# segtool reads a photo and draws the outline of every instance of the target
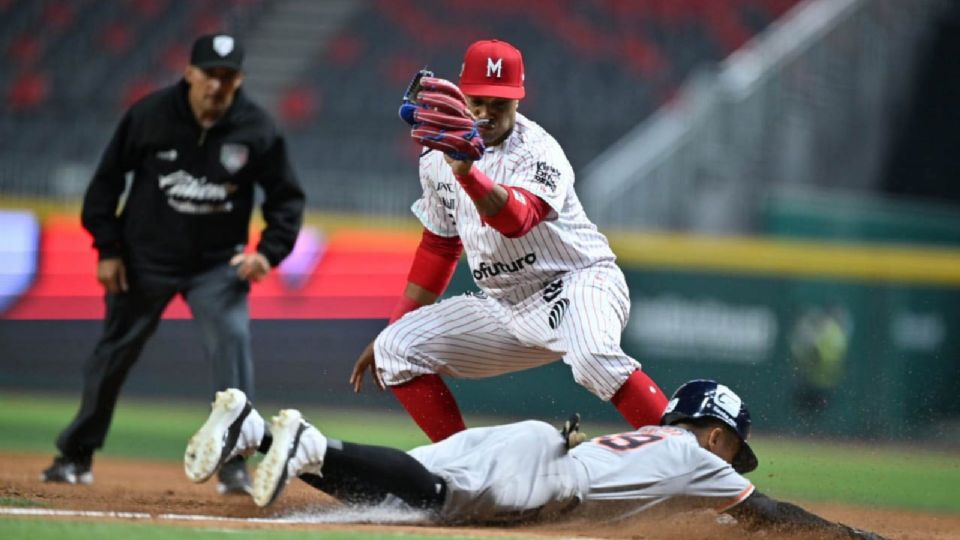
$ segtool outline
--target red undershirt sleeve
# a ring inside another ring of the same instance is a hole
[[[550,213],[551,208],[544,200],[525,189],[518,187],[513,187],[500,184],[507,191],[508,197],[506,204],[498,213],[492,216],[483,216],[483,221],[508,238],[518,238],[524,235],[543,220]],[[454,175],[471,199],[475,201],[487,196],[494,188],[496,184],[478,168],[472,167],[466,175]]]
[[[483,221],[509,238],[519,238],[526,234],[543,220],[550,213],[551,208],[544,200],[523,188],[506,186],[501,184],[508,191],[508,200],[504,207],[495,215],[485,217]]]
[[[434,294],[441,295],[445,290],[451,279],[462,251],[463,247],[459,237],[443,237],[424,229],[421,239],[408,275],[408,282],[413,283]],[[394,322],[407,313],[422,306],[415,301],[402,294],[390,318],[390,323]]]

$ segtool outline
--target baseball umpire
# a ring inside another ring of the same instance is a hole
[[[253,497],[256,504],[266,506],[276,500],[290,479],[297,477],[344,502],[423,510],[441,523],[508,522],[555,518],[567,514],[609,521],[622,520],[655,507],[679,510],[710,508],[732,515],[743,527],[778,532],[813,532],[820,538],[881,539],[876,535],[823,519],[789,503],[777,501],[758,492],[744,474],[754,470],[759,463],[748,441],[752,421],[746,404],[728,387],[711,380],[693,380],[682,385],[674,394],[658,423],[632,431],[598,437],[578,445],[572,444],[578,425],[569,423],[561,433],[543,422],[533,421],[464,430],[440,442],[403,452],[395,449],[351,443],[326,437],[293,409],[281,410],[268,431],[262,417],[238,389],[218,393],[208,420],[191,439],[185,453],[185,472],[192,481],[201,482],[213,475],[220,463],[234,455],[247,455],[259,450],[266,453],[255,475]]]
[[[292,250],[303,220],[304,195],[288,159],[285,141],[265,111],[247,98],[241,88],[243,49],[233,35],[205,35],[195,41],[182,81],[146,96],[127,110],[104,153],[83,200],[82,223],[91,234],[99,254],[97,277],[105,290],[106,315],[102,335],[83,369],[83,398],[77,415],[56,439],[60,454],[40,476],[44,482],[91,483],[93,452],[103,446],[122,384],[149,337],[153,334],[168,303],[178,294],[183,296],[201,330],[205,355],[211,361],[215,389],[235,387],[253,393],[253,366],[249,330],[248,295],[251,282],[260,280]],[[220,469],[220,492],[247,492],[250,483],[243,459],[237,459]],[[255,251],[245,253],[256,185],[263,191],[262,214],[266,224]],[[122,210],[117,210],[130,172],[132,179]]]
[[[471,44],[465,54],[458,86],[422,71],[408,90],[399,114],[413,126],[411,137],[430,150],[420,158],[419,173],[423,194],[411,208],[425,228],[403,294],[385,330],[360,354],[349,380],[358,392],[368,368],[380,388],[387,386],[432,441],[439,441],[465,428],[458,406],[439,374],[464,378],[483,378],[544,365],[562,358],[569,365],[575,381],[605,401],[610,401],[633,427],[657,423],[667,399],[658,386],[620,346],[621,335],[629,316],[630,300],[625,280],[605,237],[587,217],[574,190],[574,172],[558,142],[540,126],[518,112],[519,100],[525,96],[523,59],[519,50],[504,41],[484,40]],[[463,295],[434,303],[445,290],[463,250],[480,293]]]

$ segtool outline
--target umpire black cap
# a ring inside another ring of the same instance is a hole
[[[220,33],[201,36],[194,43],[191,51],[190,64],[202,69],[220,67],[241,71],[244,55],[243,49],[239,41],[229,34]]]

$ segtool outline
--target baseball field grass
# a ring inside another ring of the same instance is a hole
[[[0,533],[4,539],[55,540],[63,540],[69,538],[135,540],[168,540],[174,536],[179,540],[221,540],[226,537],[237,540],[357,540],[361,539],[368,540],[431,540],[438,537],[434,535],[389,534],[341,532],[289,531],[272,531],[258,530],[195,528],[164,526],[160,527],[146,524],[91,523],[58,521],[41,521],[17,519],[0,520]],[[477,539],[471,536],[443,536],[452,539]]]
[[[760,459],[760,468],[748,476],[761,491],[782,499],[798,502],[833,502],[842,504],[954,514],[960,513],[960,497],[956,497],[956,486],[960,484],[960,453],[880,444],[813,441],[760,436],[752,442]],[[204,403],[127,399],[121,400],[102,456],[170,462],[180,462],[186,440],[205,418],[208,409]],[[0,451],[26,452],[53,455],[53,438],[71,418],[77,405],[75,397],[0,392]],[[305,408],[305,416],[327,433],[337,438],[408,449],[428,441],[405,415],[395,412]],[[170,537],[172,527],[149,524],[51,520],[5,516],[0,518],[0,538],[63,539],[75,538],[129,538],[134,540]],[[254,529],[229,529],[232,537],[277,539],[320,538],[435,538],[406,531],[394,534]],[[226,525],[216,527],[176,527],[176,535],[185,539],[222,538]],[[0,502],[0,507],[31,507],[29,497],[7,497]],[[587,432],[592,435],[617,430],[624,426],[592,425],[586,420]],[[505,419],[468,419],[468,425],[492,424]],[[270,404],[257,404],[265,416],[278,409]]]

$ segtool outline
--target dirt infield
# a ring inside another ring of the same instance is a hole
[[[50,455],[0,453],[0,497],[26,499],[39,504],[46,510],[77,510],[110,513],[128,512],[153,522],[174,524],[189,518],[193,526],[208,521],[220,527],[269,528],[287,528],[317,530],[401,531],[425,534],[450,534],[496,536],[626,538],[675,540],[693,538],[737,539],[747,537],[770,538],[770,535],[747,535],[735,526],[718,524],[711,513],[687,513],[666,518],[644,519],[616,526],[573,521],[560,524],[544,524],[507,528],[447,528],[402,524],[398,525],[335,523],[318,523],[308,519],[293,520],[290,516],[309,516],[313,513],[329,515],[338,507],[333,500],[299,482],[293,483],[275,505],[267,510],[257,508],[247,496],[224,497],[217,494],[212,483],[194,485],[186,480],[178,463],[149,462],[108,458],[98,459],[95,466],[96,483],[91,486],[72,486],[44,484],[37,480],[40,470],[48,464]],[[818,504],[804,505],[825,517],[872,530],[898,540],[960,540],[960,515],[921,513]],[[133,518],[98,514],[81,519],[113,520]],[[267,518],[285,518],[290,521],[271,520]],[[45,516],[41,519],[62,519],[52,516]]]

